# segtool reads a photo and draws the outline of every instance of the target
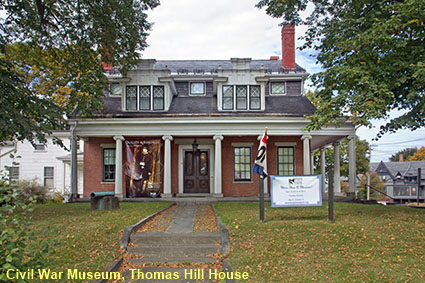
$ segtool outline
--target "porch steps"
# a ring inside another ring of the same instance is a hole
[[[132,242],[135,245],[127,247],[129,252],[142,257],[130,259],[129,262],[133,264],[152,263],[177,263],[181,262],[200,263],[214,262],[218,259],[211,256],[221,253],[221,235],[217,232],[171,233],[158,233],[154,232],[150,233],[144,233],[137,233],[132,236]]]

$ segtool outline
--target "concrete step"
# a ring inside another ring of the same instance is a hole
[[[152,256],[150,257],[137,258],[129,259],[128,260],[131,264],[140,265],[148,263],[153,263],[151,264],[160,263],[176,264],[181,263],[191,263],[200,264],[216,262],[220,258],[212,257],[201,256],[195,257],[192,256],[188,257],[172,257],[168,256],[164,257],[156,256]]]
[[[131,236],[131,242],[136,244],[140,246],[149,246],[149,245],[157,247],[162,246],[175,246],[193,244],[191,245],[206,244],[216,244],[221,242],[221,234],[214,232],[184,233],[161,233],[151,232],[149,233],[136,233]]]
[[[164,257],[202,257],[221,252],[221,246],[214,244],[203,244],[201,245],[185,245],[175,246],[173,245],[156,247],[146,246],[142,246],[134,247],[132,246],[128,247],[128,252],[131,253],[147,257],[157,256]]]

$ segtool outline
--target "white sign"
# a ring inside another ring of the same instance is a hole
[[[309,175],[305,176],[270,176],[271,182],[271,207],[288,207],[301,206],[321,206],[322,204],[321,175]]]

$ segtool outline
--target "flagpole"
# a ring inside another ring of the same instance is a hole
[[[263,224],[264,220],[264,213],[265,215],[264,208],[264,176],[260,175],[259,196],[259,209],[260,209],[259,213],[260,217],[260,220]],[[267,135],[268,127],[265,127],[265,135]]]
[[[259,193],[260,211],[259,210],[260,217],[260,221],[263,222],[264,222],[264,177],[262,176],[260,176],[260,189]]]

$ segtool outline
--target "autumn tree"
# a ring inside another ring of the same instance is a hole
[[[403,155],[404,160],[409,160],[409,158],[415,154],[418,150],[417,148],[406,148],[402,150],[401,150],[394,154],[389,158],[389,161],[394,162],[398,162],[400,159],[400,155]]]
[[[421,147],[418,151],[407,160],[411,161],[425,161],[425,147]]]
[[[256,6],[265,9],[267,14],[277,18],[282,18],[282,24],[307,25],[308,29],[302,49],[311,48],[315,50],[315,57],[324,70],[312,76],[312,80],[318,90],[315,99],[320,102],[318,109],[312,117],[309,129],[317,129],[330,124],[339,124],[346,121],[351,121],[356,125],[370,125],[372,119],[386,118],[388,122],[379,129],[378,137],[387,132],[394,132],[403,127],[414,130],[425,126],[425,101],[424,97],[425,83],[425,0],[378,0],[374,1],[364,0],[260,0]],[[389,117],[389,110],[402,110],[396,118]],[[313,11],[304,19],[300,14],[309,7]]]
[[[53,1],[41,0],[6,0],[0,2],[0,9],[6,12],[5,18],[0,21],[0,143],[8,140],[41,139],[53,129],[64,128],[66,116],[78,114],[88,116],[101,107],[101,99],[108,83],[104,74],[104,66],[118,66],[123,73],[136,63],[140,51],[147,47],[146,38],[151,25],[147,20],[146,11],[159,5],[159,0],[103,0],[97,1],[85,0],[73,1],[57,0]]]

